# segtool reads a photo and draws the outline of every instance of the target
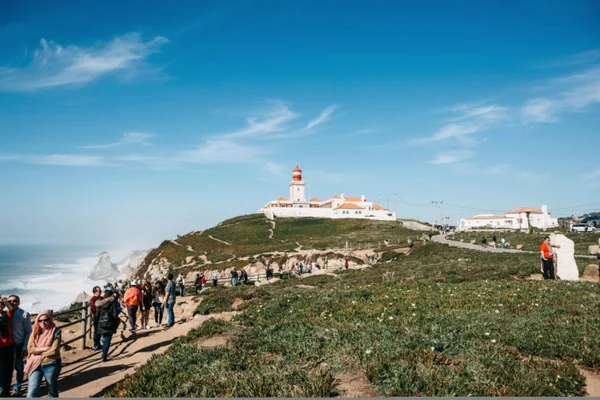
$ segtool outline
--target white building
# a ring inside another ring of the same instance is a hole
[[[365,199],[364,195],[357,197],[345,197],[343,193],[339,196],[334,196],[324,201],[317,198],[306,200],[305,182],[302,179],[302,172],[297,165],[293,172],[292,180],[289,185],[289,199],[282,197],[269,202],[257,212],[265,214],[268,218],[272,219],[276,217],[309,217],[332,218],[353,218],[379,220],[396,220],[396,214],[391,212],[386,208]]]
[[[551,217],[547,205],[542,205],[540,209],[525,207],[509,211],[500,216],[489,214],[482,214],[467,218],[461,219],[457,230],[480,229],[529,229],[529,221],[531,222],[531,226],[537,228],[542,229],[558,227],[558,220]],[[529,212],[529,219],[528,221],[527,214]]]

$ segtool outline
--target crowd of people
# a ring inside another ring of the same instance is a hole
[[[503,236],[498,242],[496,235],[493,235],[491,242],[489,243],[490,247],[497,248],[510,248],[510,244]],[[487,247],[488,243],[488,240],[485,234],[484,234],[481,242],[483,247]]]
[[[0,397],[20,397],[24,381],[27,376],[27,397],[39,397],[39,390],[43,377],[48,385],[48,397],[59,397],[58,381],[62,368],[61,355],[62,331],[55,323],[52,311],[42,311],[37,315],[33,324],[29,313],[20,308],[20,298],[14,294],[6,298],[0,298]],[[107,361],[112,338],[122,321],[120,316],[126,309],[130,331],[134,334],[138,328],[138,312],[141,329],[150,329],[150,312],[154,310],[154,327],[173,327],[175,320],[174,312],[177,285],[171,273],[166,278],[152,283],[146,280],[140,284],[136,281],[124,282],[106,283],[103,288],[96,286],[92,289],[93,294],[89,302],[90,306],[93,331],[93,350],[101,351],[101,361]],[[167,310],[167,322],[163,325],[163,311]],[[13,384],[13,374],[16,380]]]

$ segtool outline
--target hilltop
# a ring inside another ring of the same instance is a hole
[[[418,240],[423,232],[405,228],[401,222],[346,219],[304,218],[287,218],[268,220],[263,214],[251,214],[225,220],[214,227],[203,231],[194,231],[175,239],[163,241],[158,247],[150,251],[139,267],[133,272],[132,277],[136,279],[148,278],[153,279],[164,276],[170,269],[177,273],[181,272],[190,277],[201,271],[227,271],[233,268],[249,268],[249,273],[262,272],[267,263],[277,269],[281,266],[296,261],[315,259],[322,263],[326,255],[330,260],[347,259],[354,264],[363,264],[361,249],[369,248],[373,251],[384,251],[400,247],[407,247],[409,239]]]

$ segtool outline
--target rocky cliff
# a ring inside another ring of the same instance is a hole
[[[116,264],[112,262],[110,256],[107,252],[99,253],[98,261],[89,274],[88,279],[93,280],[105,280],[112,281],[118,279],[120,272]]]

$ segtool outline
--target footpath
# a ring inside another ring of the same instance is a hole
[[[179,320],[172,328],[154,328],[147,330],[139,330],[134,334],[128,331],[124,331],[113,336],[113,342],[106,362],[101,362],[101,352],[89,349],[73,351],[62,351],[63,367],[59,381],[60,396],[69,398],[92,397],[102,396],[127,375],[131,375],[137,367],[143,365],[155,354],[163,354],[177,338],[185,335],[192,329],[197,327],[210,318],[230,320],[237,312],[227,312],[223,313]]]

